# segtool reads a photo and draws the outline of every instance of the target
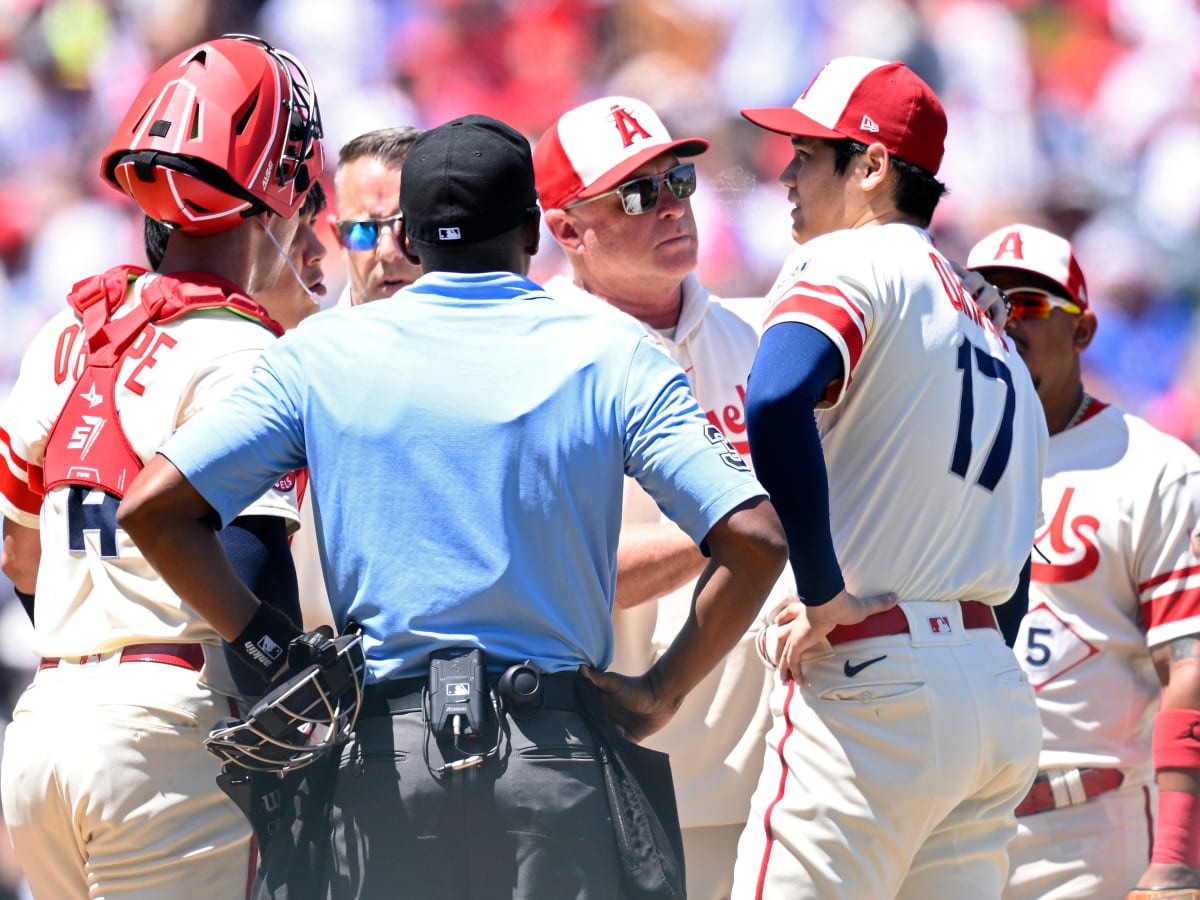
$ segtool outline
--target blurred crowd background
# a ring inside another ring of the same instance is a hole
[[[0,404],[6,398],[28,338],[60,307],[73,282],[121,262],[143,262],[140,216],[97,176],[98,155],[144,78],[164,60],[195,42],[227,32],[253,32],[300,57],[314,78],[324,119],[328,192],[338,147],[360,132],[394,124],[435,125],[459,114],[478,111],[504,119],[534,140],[565,108],[604,94],[636,95],[656,107],[674,134],[709,138],[713,149],[698,160],[702,185],[693,200],[701,232],[701,276],[719,295],[756,297],[767,290],[791,245],[787,201],[775,178],[789,154],[788,142],[746,124],[739,107],[792,103],[821,65],[835,55],[858,55],[903,60],[936,90],[948,111],[949,137],[941,178],[951,188],[933,220],[934,240],[959,261],[977,238],[1010,221],[1045,225],[1075,240],[1101,326],[1085,362],[1091,392],[1144,416],[1162,429],[1200,447],[1200,351],[1195,320],[1200,291],[1200,7],[1191,0],[483,0],[0,0]],[[24,684],[31,657],[20,642],[0,641],[0,714]],[[326,227],[328,303],[333,303],[345,280],[333,233]],[[533,274],[539,280],[564,267],[553,241],[545,240]]]

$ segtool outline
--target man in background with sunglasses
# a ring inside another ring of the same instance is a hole
[[[757,330],[708,292],[697,276],[698,238],[690,198],[696,188],[695,166],[688,158],[705,152],[709,143],[696,138],[673,140],[657,114],[645,102],[627,97],[605,97],[565,112],[537,143],[533,159],[547,228],[567,254],[572,274],[550,278],[545,289],[565,302],[637,320],[656,345],[682,367],[709,422],[748,460],[743,403],[746,381],[757,345]],[[761,763],[761,743],[770,719],[766,704],[768,681],[754,651],[750,632],[687,698],[669,724],[645,743],[670,755],[683,832],[689,898],[704,900],[729,897],[737,842]],[[641,672],[665,652],[689,615],[691,594],[705,561],[694,543],[663,515],[633,479],[626,479],[616,594],[614,669]]]
[[[402,166],[412,144],[422,131],[412,126],[398,126],[367,132],[352,139],[341,148],[334,179],[336,216],[332,223],[343,251],[348,282],[338,301],[337,306],[357,305],[390,296],[419,277],[420,269],[405,258],[397,242],[397,227],[400,217],[399,195]]]
[[[852,900],[868,897],[999,900],[1008,872],[1006,846],[1016,830],[1012,812],[1034,778],[1041,733],[1033,690],[1001,636],[992,608],[1018,595],[1034,538],[1048,435],[1031,378],[1011,342],[965,291],[950,263],[934,246],[927,229],[946,187],[938,179],[948,124],[941,103],[928,85],[902,63],[843,56],[821,68],[792,107],[742,110],[748,120],[791,141],[792,156],[778,178],[787,195],[794,249],[769,295],[763,336],[749,380],[746,406],[752,459],[784,522],[799,598],[773,615],[760,649],[778,672],[763,770],[738,850],[733,897]]]
[[[1200,458],[1185,444],[1152,428],[1144,421],[1089,395],[1082,384],[1080,358],[1096,334],[1097,318],[1090,306],[1084,275],[1068,240],[1040,228],[1016,223],[989,234],[972,249],[967,264],[1008,295],[1013,313],[1006,329],[1032,374],[1051,435],[1042,499],[1047,525],[1039,532],[1028,607],[1014,650],[1036,689],[1044,736],[1039,773],[1029,795],[1017,806],[1018,836],[1010,846],[1012,870],[1005,898],[1114,898],[1136,884],[1145,888],[1200,887],[1200,631]]]

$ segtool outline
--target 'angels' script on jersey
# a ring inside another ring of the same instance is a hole
[[[1031,577],[1034,582],[1055,583],[1079,581],[1090,575],[1097,569],[1100,559],[1097,537],[1100,522],[1094,516],[1079,514],[1069,520],[1070,535],[1067,534],[1069,510],[1075,491],[1073,487],[1065,490],[1053,517],[1044,531],[1035,537],[1035,543],[1040,551],[1050,560],[1060,557],[1068,557],[1064,562],[1039,562],[1036,553],[1032,562]]]
[[[738,452],[745,456],[749,456],[749,445],[744,436],[747,428],[744,409],[746,392],[745,385],[739,384],[735,387],[738,402],[725,405],[720,414],[713,410],[706,410],[705,414],[711,424],[719,429]]]
[[[1015,650],[1020,664],[1036,691],[1099,652],[1100,650],[1079,635],[1051,609],[1043,602],[1030,610],[1023,619]]]

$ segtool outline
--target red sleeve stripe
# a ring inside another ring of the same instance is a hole
[[[1174,580],[1182,579],[1196,575],[1200,575],[1200,565],[1175,570],[1155,576],[1148,580],[1139,584],[1138,589],[1139,593],[1147,591],[1164,583]]]
[[[1174,622],[1200,616],[1200,587],[1194,587],[1156,597],[1142,604],[1142,619],[1147,630]]]
[[[16,509],[33,516],[39,516],[42,504],[42,496],[30,488],[26,481],[16,476],[8,465],[0,465],[0,492]]]
[[[823,299],[838,306],[842,306],[857,319],[865,335],[866,316],[860,305],[839,288],[829,285],[821,285],[803,281],[798,281],[792,285],[784,295],[784,301],[793,294],[800,293]],[[774,310],[768,312],[767,323],[771,321]],[[778,303],[774,309],[779,308]]]
[[[0,429],[0,486],[0,491],[15,508],[36,517],[40,512],[42,501],[42,494],[29,485],[30,466],[13,450],[10,437],[4,429]]]
[[[865,339],[865,329],[856,310],[854,315],[847,311],[847,307],[828,299],[795,293],[788,295],[775,306],[766,322],[767,327],[778,321],[793,321],[797,317],[811,317],[823,323],[837,334],[845,347],[849,362],[846,378],[847,384],[861,355]]]
[[[6,429],[0,428],[0,454],[8,464],[9,468],[21,476],[26,476],[28,465],[16,452],[13,448],[11,438]]]

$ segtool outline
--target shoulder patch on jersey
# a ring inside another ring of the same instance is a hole
[[[711,444],[720,452],[721,458],[726,465],[732,469],[744,472],[750,472],[749,467],[741,455],[734,447],[719,428],[710,422],[704,428],[706,436]]]

